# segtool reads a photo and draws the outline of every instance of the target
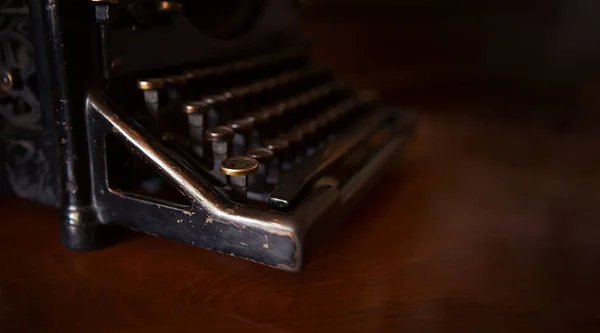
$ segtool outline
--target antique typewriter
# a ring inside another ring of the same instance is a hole
[[[415,113],[382,105],[373,93],[354,90],[310,57],[310,43],[299,30],[300,3],[290,0],[155,1],[151,0],[46,0],[14,1],[3,1],[0,13],[2,60],[0,71],[1,112],[0,117],[0,187],[7,192],[61,208],[61,236],[66,247],[76,250],[94,250],[116,243],[127,229],[169,238],[288,271],[299,271],[314,245],[349,214],[393,162],[415,126]]]

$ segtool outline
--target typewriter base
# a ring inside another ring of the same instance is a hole
[[[290,271],[300,270],[306,257],[323,236],[340,222],[360,197],[368,192],[365,188],[373,185],[377,178],[381,177],[385,168],[393,163],[408,134],[398,135],[389,141],[374,154],[359,172],[355,174],[341,187],[317,183],[303,201],[288,212],[276,212],[238,204],[230,201],[204,184],[202,178],[159,142],[138,125],[120,114],[99,94],[92,94],[88,97],[86,111],[93,204],[90,209],[80,209],[67,216],[63,229],[63,241],[68,248],[79,250],[90,250],[102,247],[117,239],[112,228],[118,226],[172,239],[249,260],[279,269]],[[106,135],[115,135],[161,174],[191,202],[186,206],[145,198],[111,189],[108,185],[107,174],[107,158],[105,141]]]

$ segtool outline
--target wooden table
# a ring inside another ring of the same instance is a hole
[[[69,252],[61,246],[58,233],[58,214],[55,210],[13,198],[1,198],[0,265],[0,332],[23,332],[281,332],[392,331],[403,332],[600,332],[600,161],[599,132],[582,125],[566,131],[556,131],[546,123],[522,118],[515,120],[476,108],[464,113],[465,108],[446,108],[423,113],[416,139],[408,149],[403,166],[387,178],[357,210],[338,235],[324,244],[300,274],[283,272],[172,241],[140,235],[105,250],[88,253]]]

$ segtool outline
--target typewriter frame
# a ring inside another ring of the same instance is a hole
[[[101,80],[102,69],[90,68],[91,77],[72,69],[86,67],[86,61],[97,49],[91,38],[70,39],[74,35],[66,32],[79,25],[80,17],[60,8],[72,9],[87,5],[84,1],[58,0],[31,0],[30,5],[36,54],[41,87],[55,87],[41,90],[41,100],[46,128],[56,140],[55,150],[48,149],[49,163],[55,163],[60,175],[57,192],[61,194],[61,238],[68,248],[76,250],[95,250],[106,246],[119,239],[122,227],[177,240],[288,271],[299,271],[316,243],[351,211],[351,207],[382,174],[385,168],[394,164],[389,162],[402,146],[409,133],[400,128],[392,140],[388,141],[348,184],[341,189],[326,185],[314,186],[304,201],[288,213],[262,210],[232,202],[206,184],[202,177],[187,166],[184,158],[171,151],[114,105],[93,82]],[[116,191],[108,186],[105,139],[110,134],[120,139],[191,201],[191,207],[182,207],[155,200],[148,200]],[[84,28],[79,34],[92,36],[94,32]],[[88,40],[76,50],[71,46]]]

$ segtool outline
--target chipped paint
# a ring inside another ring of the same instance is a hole
[[[244,246],[248,246],[248,244],[243,242],[240,242],[240,244]]]
[[[188,211],[184,210],[183,212],[182,210],[183,214],[190,216],[194,215],[193,214],[193,212]]]
[[[178,223],[182,223],[183,221],[183,219],[179,219],[175,221]]]
[[[266,244],[263,244],[263,248],[268,249],[269,248],[268,244],[264,243]]]
[[[209,216],[208,216],[205,221],[207,223],[212,223],[213,221],[213,219]]]

